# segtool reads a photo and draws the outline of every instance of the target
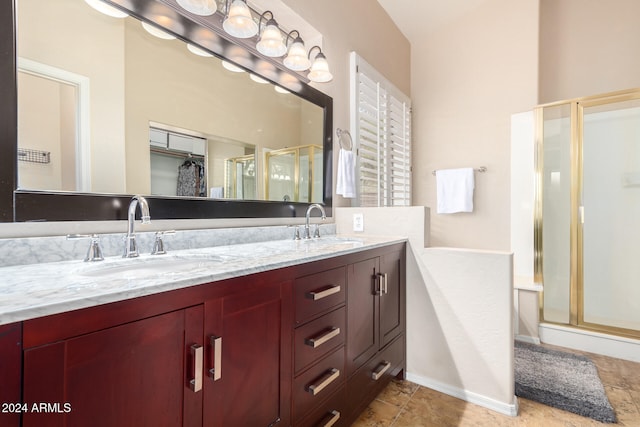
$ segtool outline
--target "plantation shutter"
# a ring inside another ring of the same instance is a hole
[[[359,206],[411,206],[411,107],[410,100],[354,52],[351,54],[352,82],[352,126],[357,152],[357,193]]]

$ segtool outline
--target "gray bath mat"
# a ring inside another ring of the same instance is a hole
[[[515,348],[515,381],[516,395],[528,399],[571,412],[603,422],[610,423],[616,423],[615,413],[606,395],[595,366],[587,357],[544,348],[540,346],[516,341]]]

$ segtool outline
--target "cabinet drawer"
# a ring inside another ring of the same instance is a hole
[[[298,423],[296,427],[336,427],[345,426],[348,418],[348,411],[346,395],[346,387],[343,387],[327,400],[315,407],[311,413],[306,416],[302,422]]]
[[[295,280],[294,288],[295,308],[295,318],[296,324],[301,324],[317,315],[345,303],[346,287],[346,271],[345,267],[337,268],[302,277]]]
[[[295,357],[295,370],[296,374],[317,360],[329,353],[337,347],[342,346],[345,341],[346,331],[345,327],[346,321],[346,308],[342,307],[300,327],[295,330],[295,343],[294,347]]]
[[[344,346],[337,350],[299,376],[294,380],[293,401],[293,408],[294,420],[298,420],[302,418],[344,384],[345,378],[344,371],[345,357]]]
[[[349,379],[348,386],[348,397],[352,408],[358,407],[358,403],[369,396],[375,396],[383,389],[385,385],[403,369],[405,356],[405,348],[404,335],[402,335],[383,350],[379,352],[366,363]]]

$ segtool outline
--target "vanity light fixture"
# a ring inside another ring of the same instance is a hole
[[[213,55],[201,48],[197,46],[190,43],[187,43],[187,49],[192,53],[199,56],[206,57],[212,57]]]
[[[240,67],[236,66],[236,65],[224,60],[222,60],[222,66],[229,71],[237,73],[245,72],[245,70]]]
[[[313,50],[317,48],[319,52],[315,57],[313,62],[309,73],[307,77],[313,82],[324,83],[331,81],[333,78],[333,76],[329,70],[329,66],[325,56],[319,46],[313,46],[309,51],[309,59],[311,58],[311,54]]]
[[[118,18],[125,18],[129,16],[129,15],[121,10],[114,7],[108,4],[107,4],[100,0],[85,0],[86,3],[94,9],[102,13],[111,17]]]
[[[296,37],[288,48],[288,53],[283,62],[286,67],[295,71],[305,71],[312,65],[308,58],[304,43],[297,30],[292,30],[287,36],[287,42],[294,32],[296,33]]]
[[[171,40],[176,39],[176,37],[161,29],[153,25],[146,22],[142,21],[141,24],[145,31],[146,31],[150,34],[158,38],[166,40]]]
[[[263,18],[268,14],[270,15],[270,19],[266,23],[256,47],[259,52],[269,57],[278,57],[282,56],[287,52],[287,48],[283,40],[283,36],[271,11],[267,10],[260,16],[259,23],[259,31],[262,24]]]
[[[258,26],[253,19],[251,11],[245,0],[233,0],[229,7],[229,0],[226,0],[227,7],[226,8],[227,12],[223,24],[224,31],[233,36],[239,38],[249,38],[255,36],[258,32]]]
[[[214,14],[217,10],[217,5],[215,0],[176,0],[179,6],[191,13],[201,16],[209,16]]]

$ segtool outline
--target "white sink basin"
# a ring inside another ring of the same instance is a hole
[[[75,274],[87,277],[108,277],[128,279],[135,279],[180,274],[189,271],[211,269],[231,258],[226,256],[214,255],[195,256],[197,255],[173,256],[159,255],[157,256],[140,258],[107,260],[103,262],[94,263],[86,265],[75,271]]]

